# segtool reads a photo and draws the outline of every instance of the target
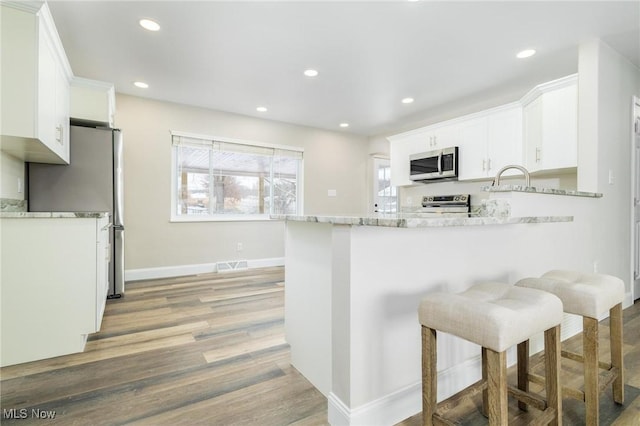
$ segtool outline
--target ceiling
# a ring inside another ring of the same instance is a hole
[[[377,135],[411,128],[433,116],[464,105],[481,105],[489,99],[516,100],[537,84],[577,72],[578,45],[597,37],[640,67],[640,1],[552,1],[498,1],[494,2],[476,1],[317,1],[49,1],[49,5],[75,76],[113,82],[117,92],[313,127],[366,135]],[[156,20],[162,28],[157,33],[144,30],[137,23],[142,17]],[[538,50],[536,56],[517,60],[515,54],[526,47]],[[314,78],[303,76],[304,69],[316,69],[320,74]],[[149,83],[147,90],[132,86],[135,80]],[[412,104],[400,103],[407,96],[416,99]],[[345,130],[337,126],[344,121],[350,124]],[[258,106],[268,107],[266,112],[255,111]]]

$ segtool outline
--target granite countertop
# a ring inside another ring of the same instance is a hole
[[[573,190],[567,190],[546,188],[542,188],[520,185],[514,185],[506,184],[508,185],[490,186],[485,186],[481,189],[486,192],[521,192],[543,194],[547,194],[569,196],[587,197],[594,198],[599,198],[604,195],[601,193],[596,193]]]
[[[0,212],[0,218],[101,218],[106,217],[111,214],[107,212]]]
[[[411,215],[396,214],[394,215],[382,215],[374,217],[340,216],[312,216],[272,215],[271,219],[300,222],[325,223],[339,225],[374,226],[404,228],[416,228],[439,227],[492,225],[502,225],[534,223],[569,222],[573,221],[573,216],[541,216],[519,217],[490,217],[486,216],[458,217],[426,217],[422,218]]]

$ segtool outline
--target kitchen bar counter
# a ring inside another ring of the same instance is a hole
[[[541,216],[507,217],[482,216],[460,217],[441,215],[440,217],[428,216],[413,213],[401,214],[381,214],[377,216],[364,217],[352,216],[320,216],[308,215],[304,216],[274,215],[270,217],[273,219],[297,222],[325,223],[336,225],[371,226],[399,228],[420,228],[495,225],[504,225],[561,222],[569,222],[573,220],[573,216]]]
[[[573,190],[569,190],[546,188],[541,188],[521,185],[517,185],[505,184],[507,185],[489,186],[482,187],[482,190],[486,192],[522,192],[540,194],[546,194],[566,196],[571,196],[595,198],[600,198],[604,195],[601,193],[597,193]]]
[[[421,410],[420,329],[416,310],[422,297],[433,291],[458,293],[482,281],[497,281],[511,284],[524,277],[538,276],[551,269],[591,270],[595,255],[589,251],[592,225],[582,205],[594,201],[585,197],[554,197],[542,206],[533,202],[521,207],[518,198],[537,198],[541,196],[523,193],[497,204],[493,199],[484,208],[485,216],[418,218],[415,212],[386,217],[318,216],[272,216],[285,222],[285,335],[291,349],[291,364],[328,398],[328,418],[331,425],[394,425]],[[481,356],[477,346],[448,335],[438,337],[439,364],[438,385],[439,401],[480,379]],[[567,317],[562,326],[563,339],[579,331],[581,324],[579,317]],[[532,353],[542,349],[542,340],[533,338],[530,342]],[[504,206],[514,201],[517,205],[510,210]]]
[[[109,212],[0,212],[0,218],[35,218],[39,219],[46,218],[95,218],[97,219],[109,216]]]

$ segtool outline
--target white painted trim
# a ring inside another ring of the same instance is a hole
[[[94,89],[104,91],[106,92],[114,90],[114,84],[109,82],[101,81],[75,76],[71,80],[70,85],[76,87]]]
[[[328,421],[332,426],[373,425],[393,425],[420,412],[422,408],[422,383],[418,381],[394,392],[355,408],[350,408],[333,393],[328,395]],[[452,367],[438,372],[438,401],[442,401],[456,393],[461,389],[474,383],[480,379],[481,373],[481,357],[479,353],[478,355]],[[565,316],[562,325],[563,340],[581,331],[581,317],[575,316]],[[515,364],[515,352],[511,347],[507,360],[509,366]]]
[[[216,267],[217,261],[213,263],[182,265],[148,268],[133,269],[125,270],[125,282],[144,280],[151,279],[167,278],[208,273],[217,272]],[[256,268],[280,266],[284,266],[284,257],[280,258],[270,258],[247,260],[249,269]]]
[[[245,145],[257,146],[267,148],[286,150],[297,152],[304,152],[304,148],[299,146],[285,145],[266,142],[247,140],[225,137],[216,136],[199,134],[174,130],[170,130],[170,134],[173,136],[181,136],[196,139],[200,139],[210,141],[226,142]]]
[[[402,133],[389,136],[386,139],[391,142],[401,141],[407,137],[418,135],[422,133],[430,132],[445,126],[453,125],[470,120],[482,117],[505,110],[516,108],[521,108],[521,101],[515,101],[509,103],[490,108],[461,116],[438,122],[419,128],[407,131]]]
[[[561,78],[540,84],[536,86],[521,98],[520,102],[525,106],[530,103],[544,93],[564,87],[569,86],[575,84],[577,85],[578,79],[578,74],[573,74]]]

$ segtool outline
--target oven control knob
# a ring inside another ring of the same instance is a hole
[[[459,201],[460,199],[460,197],[459,196],[455,196],[454,199],[454,201]]]
[[[467,200],[467,196],[463,195],[460,197],[461,202],[462,201],[466,201]]]

